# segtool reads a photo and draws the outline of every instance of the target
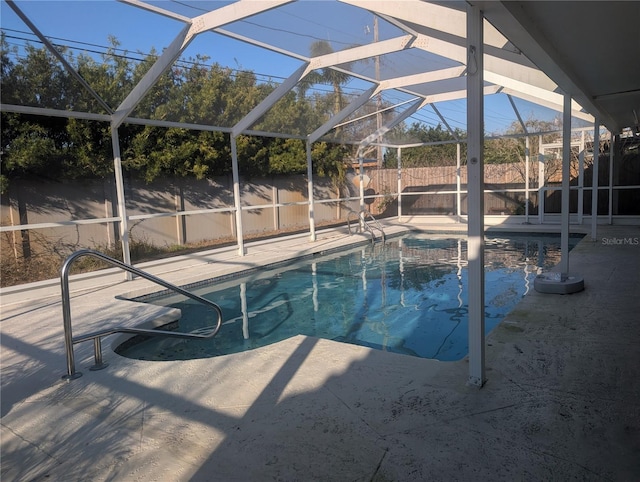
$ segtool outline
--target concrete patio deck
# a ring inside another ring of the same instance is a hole
[[[420,359],[301,335],[258,350],[220,357],[186,361],[148,362],[123,358],[111,351],[109,338],[102,343],[108,368],[97,372],[86,370],[94,362],[91,343],[76,345],[76,364],[83,376],[70,382],[63,381],[65,362],[59,288],[56,284],[44,283],[2,292],[1,339],[1,480],[120,481],[301,481],[322,480],[351,481],[582,480],[633,481],[640,480],[640,244],[623,240],[640,240],[639,226],[600,226],[597,242],[586,237],[570,254],[570,270],[584,274],[586,290],[567,296],[530,292],[487,338],[487,384],[481,389],[466,386],[468,362],[442,362]],[[231,248],[147,264],[142,268],[175,284],[187,283],[210,272],[216,275],[339,246],[354,239],[339,231],[327,231],[313,244],[301,236],[251,244],[242,258]],[[114,298],[128,292],[148,292],[153,287],[143,279],[123,283],[121,272],[72,278],[72,313],[77,332],[91,331],[106,321],[133,324],[171,314],[165,309]]]

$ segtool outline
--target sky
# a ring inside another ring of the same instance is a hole
[[[170,43],[185,25],[181,22],[112,0],[41,1],[23,0],[16,4],[52,42],[67,44],[77,54],[85,51],[89,53],[104,51],[111,37],[115,37],[123,50],[133,57],[149,53],[153,49],[159,52]],[[320,39],[330,41],[336,50],[349,46],[373,41],[373,15],[365,11],[329,2],[302,1],[288,6],[283,13],[266,13],[229,28],[240,34],[250,34],[265,42],[273,43],[303,55],[307,55],[310,43]],[[236,69],[249,70],[275,80],[286,78],[299,67],[301,61],[220,35],[204,34],[196,37],[183,54],[184,59],[199,54],[207,55],[214,62]],[[485,129],[488,134],[500,131],[517,119],[505,95],[485,97]],[[11,45],[23,45],[26,38],[39,45],[29,29],[8,5],[1,1],[0,23]],[[161,0],[149,3],[192,17],[203,13],[203,9],[218,8],[230,2]],[[466,102],[461,100],[441,104],[438,108],[452,128],[464,129],[466,120]],[[555,116],[553,112],[516,99],[523,118]],[[438,115],[426,107],[410,119],[436,126],[440,122]],[[401,35],[396,28],[380,20],[378,34],[380,40]],[[357,92],[368,87],[363,81],[354,80],[345,86],[345,91]],[[400,69],[390,61],[384,67]],[[415,56],[415,62],[424,61]],[[405,99],[398,95],[397,102]]]

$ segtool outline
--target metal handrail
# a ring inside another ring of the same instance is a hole
[[[367,215],[373,222],[375,228],[381,232],[382,241],[385,242],[385,234],[383,229],[378,220],[372,215],[370,211],[366,210],[361,210],[359,216],[363,224],[371,233],[374,240],[375,240],[375,236],[372,229],[371,230],[371,225],[367,222],[366,217]]]
[[[352,215],[356,217],[357,220],[358,216],[353,210],[349,209],[347,216],[347,223],[349,235],[351,235],[353,234],[351,228],[351,217]]]
[[[352,215],[358,218],[360,222],[359,225],[359,232],[367,231],[371,234],[372,242],[375,242],[376,237],[371,226],[366,218],[367,216],[374,222],[374,227],[380,231],[383,242],[385,241],[385,234],[383,229],[379,222],[368,210],[364,209],[357,213],[349,208],[347,218],[347,223],[349,234],[352,235],[351,224],[351,217]]]
[[[161,336],[178,338],[199,339],[211,338],[217,334],[222,324],[222,312],[220,307],[215,303],[167,282],[148,273],[94,250],[84,249],[71,254],[65,261],[60,270],[64,332],[67,363],[67,374],[61,378],[69,380],[80,377],[83,373],[75,371],[75,366],[73,345],[79,343],[93,339],[95,364],[90,370],[97,370],[108,366],[102,361],[101,344],[101,337],[116,333],[142,334],[149,336]],[[107,329],[73,338],[72,334],[70,301],[69,274],[71,266],[76,259],[85,256],[91,256],[99,259],[180,294],[211,307],[217,314],[217,322],[213,330],[204,334],[172,332],[172,331],[121,327]]]
[[[362,233],[367,230],[371,236],[372,243],[376,242],[375,241],[375,235],[361,215],[350,209],[349,208],[347,218],[347,223],[349,235],[352,235],[351,223],[351,219],[352,215],[359,220],[358,227],[358,233]]]

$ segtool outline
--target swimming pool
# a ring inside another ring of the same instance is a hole
[[[206,340],[184,340],[172,338],[134,338],[119,346],[115,352],[127,357],[145,360],[175,360],[212,357],[258,348],[299,334],[330,339],[418,357],[452,361],[462,359],[468,352],[467,260],[466,239],[457,237],[436,238],[420,233],[389,239],[384,244],[363,245],[338,253],[306,259],[229,280],[206,283],[190,290],[219,304],[222,309],[225,321],[217,337]],[[485,327],[488,334],[533,286],[533,279],[540,269],[548,269],[560,261],[560,237],[551,235],[508,235],[487,235],[485,254]],[[177,296],[164,295],[147,297],[140,300],[180,308],[183,317],[171,328],[185,332],[197,330],[214,323],[206,307]],[[582,238],[571,236],[570,248]]]

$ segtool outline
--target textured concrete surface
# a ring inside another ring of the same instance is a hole
[[[59,289],[50,283],[2,293],[1,480],[130,481],[191,481],[334,480],[338,481],[509,480],[640,480],[640,245],[609,243],[609,239],[640,239],[640,227],[605,226],[595,242],[586,237],[570,254],[570,268],[584,275],[586,290],[567,296],[530,292],[487,339],[487,383],[482,389],[466,386],[468,362],[442,362],[413,358],[301,335],[255,351],[202,360],[149,362],[126,359],[112,352],[108,339],[103,342],[106,370],[91,372],[92,344],[76,345],[76,363],[83,376],[71,382],[61,380],[65,365]],[[72,309],[77,334],[112,321],[129,325],[175,314],[158,307],[136,305],[114,298],[128,292],[147,292],[153,289],[144,279],[124,283],[119,273],[74,278]],[[217,274],[307,252],[328,250],[354,238],[330,232],[311,245],[303,236],[248,246],[247,256],[238,259],[231,248],[142,267],[172,282],[184,283],[212,270]]]

